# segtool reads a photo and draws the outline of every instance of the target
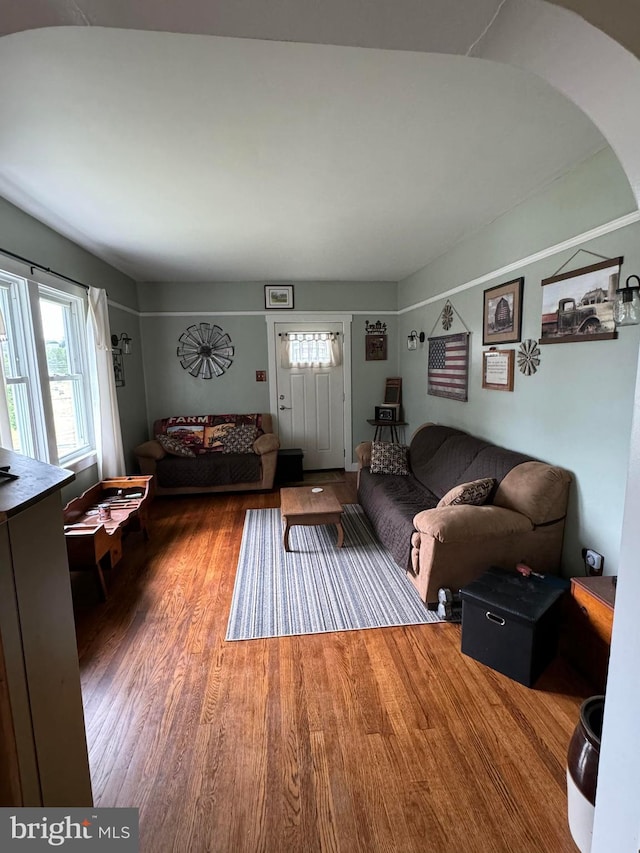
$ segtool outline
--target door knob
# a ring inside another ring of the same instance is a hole
[[[279,409],[281,410],[290,409],[293,407],[289,407],[282,405],[280,405]]]

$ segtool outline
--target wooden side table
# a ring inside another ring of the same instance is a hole
[[[375,427],[374,440],[375,441],[381,440],[382,430],[386,427],[389,431],[392,443],[400,443],[397,427],[404,427],[408,423],[404,421],[388,421],[384,420],[368,419],[367,422],[371,425]]]
[[[573,666],[592,683],[598,693],[604,693],[607,676],[616,591],[615,578],[610,576],[599,577],[579,577],[571,579],[571,591],[567,606],[567,615],[564,648],[565,655]]]

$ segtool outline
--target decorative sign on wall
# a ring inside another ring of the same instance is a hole
[[[386,323],[379,321],[372,323],[365,321],[366,334],[365,341],[365,358],[367,361],[372,360],[387,360],[387,344]]]
[[[468,371],[469,341],[469,333],[455,334],[429,338],[428,377],[428,395],[444,397],[460,401],[467,401]]]
[[[200,323],[189,326],[180,336],[177,351],[182,367],[193,376],[208,379],[221,376],[228,369],[232,362],[234,354],[234,348],[229,337],[219,326],[206,323]]]
[[[514,350],[500,350],[493,348],[483,353],[483,362],[482,387],[486,389],[505,391],[513,391],[514,385]]]

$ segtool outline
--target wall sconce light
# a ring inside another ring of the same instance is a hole
[[[132,339],[127,333],[123,332],[119,337],[115,334],[111,334],[111,342],[113,347],[121,347],[123,354],[127,355],[131,354],[131,345]]]
[[[626,280],[625,286],[617,289],[614,304],[614,322],[618,326],[634,325],[640,323],[640,278],[636,275],[631,275]],[[635,279],[637,285],[630,285],[631,279]]]
[[[423,332],[418,333],[416,330],[412,330],[408,336],[407,342],[407,346],[408,350],[416,350],[418,342],[423,343],[425,340],[425,333]]]

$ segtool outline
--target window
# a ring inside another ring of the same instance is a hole
[[[339,358],[339,348],[337,342],[337,334],[330,332],[290,332],[285,335],[283,341],[283,357],[282,362],[284,367],[303,367],[307,366],[322,367],[334,366],[340,363]]]
[[[0,272],[0,305],[6,328],[6,340],[0,342],[5,377],[7,402],[13,449],[20,453],[54,464],[67,465],[94,450],[85,338],[85,299],[79,295]]]

